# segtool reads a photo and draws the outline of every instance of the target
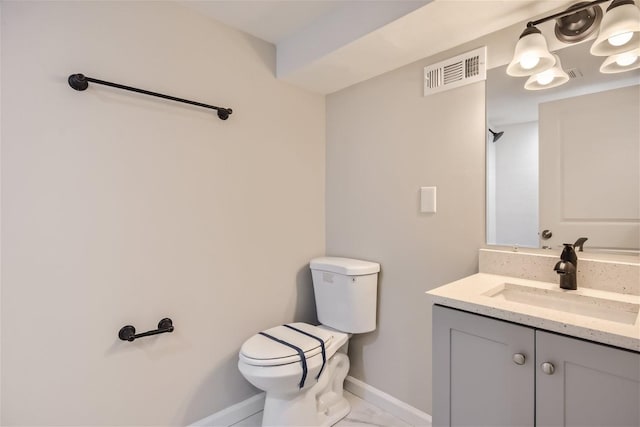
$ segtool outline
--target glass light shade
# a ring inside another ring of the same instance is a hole
[[[542,72],[552,67],[554,63],[553,55],[549,52],[546,40],[540,31],[534,27],[528,27],[522,34],[516,45],[513,59],[507,68],[507,74],[514,77],[528,76]]]
[[[609,7],[601,22],[600,31],[590,50],[591,54],[598,56],[607,56],[616,55],[630,50],[640,46],[640,10],[632,0],[614,0]]]
[[[540,90],[547,89],[559,86],[565,83],[569,80],[569,76],[563,69],[558,55],[554,54],[552,55],[556,61],[553,67],[540,73],[530,76],[524,86],[526,90]]]
[[[600,72],[605,73],[618,73],[632,70],[640,68],[640,48],[637,48],[630,51],[608,57],[603,63],[600,68]]]

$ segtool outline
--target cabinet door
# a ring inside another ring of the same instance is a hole
[[[439,306],[433,307],[433,426],[534,426],[534,373],[535,369],[534,354],[534,329]],[[517,353],[525,357],[523,364],[514,363],[514,357]]]
[[[536,331],[536,352],[537,356],[536,383],[536,424],[541,427],[554,426],[609,426],[618,426],[635,427],[640,426],[640,354],[541,331]],[[542,363],[551,363],[554,367],[554,373],[543,373]]]

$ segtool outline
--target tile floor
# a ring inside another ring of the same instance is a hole
[[[334,427],[412,427],[412,426],[388,413],[387,413],[354,395],[345,391],[344,393],[351,405],[351,412],[341,421],[334,425]],[[262,413],[260,412],[233,425],[232,427],[259,427],[262,420]]]

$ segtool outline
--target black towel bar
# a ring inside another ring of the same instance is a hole
[[[206,108],[217,110],[218,117],[222,120],[227,120],[229,116],[233,112],[231,108],[218,107],[198,102],[163,94],[133,87],[110,82],[89,77],[82,74],[73,74],[68,77],[68,84],[75,90],[82,91],[87,90],[89,82],[95,83],[130,91],[143,94],[179,102]]]
[[[118,334],[119,338],[124,341],[129,341],[131,342],[138,338],[165,333],[169,333],[174,331],[174,327],[170,318],[163,318],[158,324],[158,329],[145,332],[139,334],[135,334],[135,327],[131,325],[127,325],[121,328]]]

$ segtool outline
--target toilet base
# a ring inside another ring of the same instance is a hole
[[[343,394],[343,384],[349,369],[349,360],[346,354],[339,352],[330,358],[324,371],[314,386],[302,393],[279,395],[267,392],[265,399],[262,426],[276,427],[297,427],[301,426],[316,427],[328,427],[336,423],[346,416],[350,410],[350,405]]]

